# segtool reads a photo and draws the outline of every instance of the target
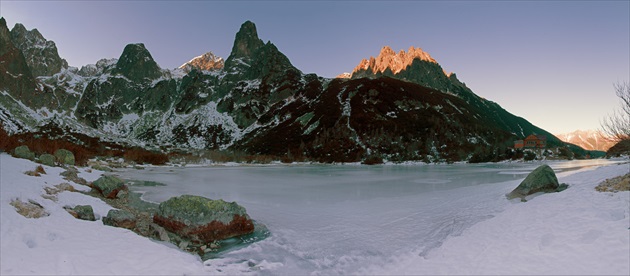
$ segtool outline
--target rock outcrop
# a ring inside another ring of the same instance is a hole
[[[507,195],[508,199],[519,198],[523,200],[528,196],[540,192],[548,193],[561,191],[569,187],[565,184],[559,184],[556,176],[552,168],[545,164],[540,166],[530,173],[519,185],[519,186]]]
[[[215,241],[251,233],[254,231],[254,224],[247,214],[245,208],[234,202],[229,203],[222,200],[213,200],[198,196],[190,195],[181,195],[183,196],[174,197],[160,204],[157,212],[153,218],[154,222],[167,230],[192,241],[192,242],[206,244]]]
[[[196,57],[185,63],[178,68],[184,70],[184,72],[188,73],[193,70],[210,71],[217,71],[223,69],[224,65],[224,61],[223,58],[216,56],[211,52],[208,52],[200,56]]]
[[[11,31],[11,38],[15,46],[21,50],[31,71],[32,75],[36,77],[41,76],[51,76],[68,67],[68,62],[60,57],[55,42],[45,39],[43,35],[36,29],[31,30],[27,30],[24,25],[17,23]]]

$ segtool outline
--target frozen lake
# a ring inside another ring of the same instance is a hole
[[[223,273],[244,273],[251,267],[263,267],[262,273],[281,274],[310,274],[315,271],[322,274],[353,274],[363,267],[387,263],[398,256],[416,252],[422,255],[439,246],[448,236],[461,234],[463,230],[504,210],[511,202],[505,199],[505,194],[515,188],[526,175],[542,163],[502,163],[496,164],[410,165],[360,166],[356,165],[282,165],[265,166],[149,168],[145,170],[132,170],[119,173],[123,178],[159,182],[167,186],[144,187],[131,187],[136,191],[144,192],[143,199],[160,203],[175,195],[190,194],[236,202],[245,207],[253,219],[267,226],[272,236],[243,248],[224,253],[218,258],[207,261],[206,264]],[[613,163],[606,160],[547,162],[560,177],[582,170]]]

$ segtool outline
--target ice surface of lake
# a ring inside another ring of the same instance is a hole
[[[150,168],[143,170],[131,170],[120,173],[123,178],[161,182],[167,186],[143,187],[132,187],[133,190],[144,192],[143,199],[160,203],[173,196],[191,194],[229,201],[235,201],[246,208],[251,217],[258,222],[266,225],[271,233],[271,237],[240,249],[224,253],[218,258],[207,261],[206,265],[216,268],[216,272],[233,273],[245,272],[250,267],[260,267],[262,273],[281,274],[351,274],[368,265],[384,264],[401,255],[418,252],[422,255],[439,246],[449,236],[455,236],[474,224],[487,219],[514,203],[505,199],[505,195],[518,185],[522,179],[541,163],[502,163],[498,164],[406,165],[363,166],[351,165],[292,165],[220,167]],[[560,177],[595,166],[611,163],[605,160],[548,162]]]

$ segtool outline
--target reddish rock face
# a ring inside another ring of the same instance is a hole
[[[195,242],[205,243],[209,243],[213,241],[220,240],[251,233],[254,231],[254,225],[252,220],[240,215],[234,215],[232,220],[229,224],[225,224],[219,221],[213,221],[205,225],[199,226],[195,226],[187,225],[183,222],[170,218],[163,217],[158,215],[154,215],[153,221],[157,224],[174,233],[182,237],[190,239]]]
[[[354,69],[353,73],[363,70],[371,69],[373,73],[381,73],[388,69],[389,69],[395,74],[405,69],[412,64],[414,58],[433,63],[438,63],[430,55],[419,48],[410,47],[408,51],[400,50],[398,54],[393,51],[389,46],[385,46],[381,50],[380,54],[375,58],[371,56],[369,60],[363,59],[358,66]]]

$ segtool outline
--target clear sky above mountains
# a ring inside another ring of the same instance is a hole
[[[174,68],[194,57],[210,51],[224,58],[229,55],[236,32],[244,21],[250,20],[256,24],[260,38],[273,43],[303,72],[329,77],[352,70],[362,58],[378,55],[382,46],[389,45],[396,51],[414,46],[422,48],[438,61],[447,72],[453,72],[477,94],[498,103],[511,112],[553,133],[568,132],[577,129],[598,128],[600,120],[618,106],[612,84],[630,79],[630,1],[94,1],[21,1],[0,0],[0,13],[12,28],[15,23],[23,23],[27,29],[37,28],[47,39],[55,41],[61,55],[70,65],[79,67],[102,58],[118,58],[127,43],[143,42],[162,68]]]

